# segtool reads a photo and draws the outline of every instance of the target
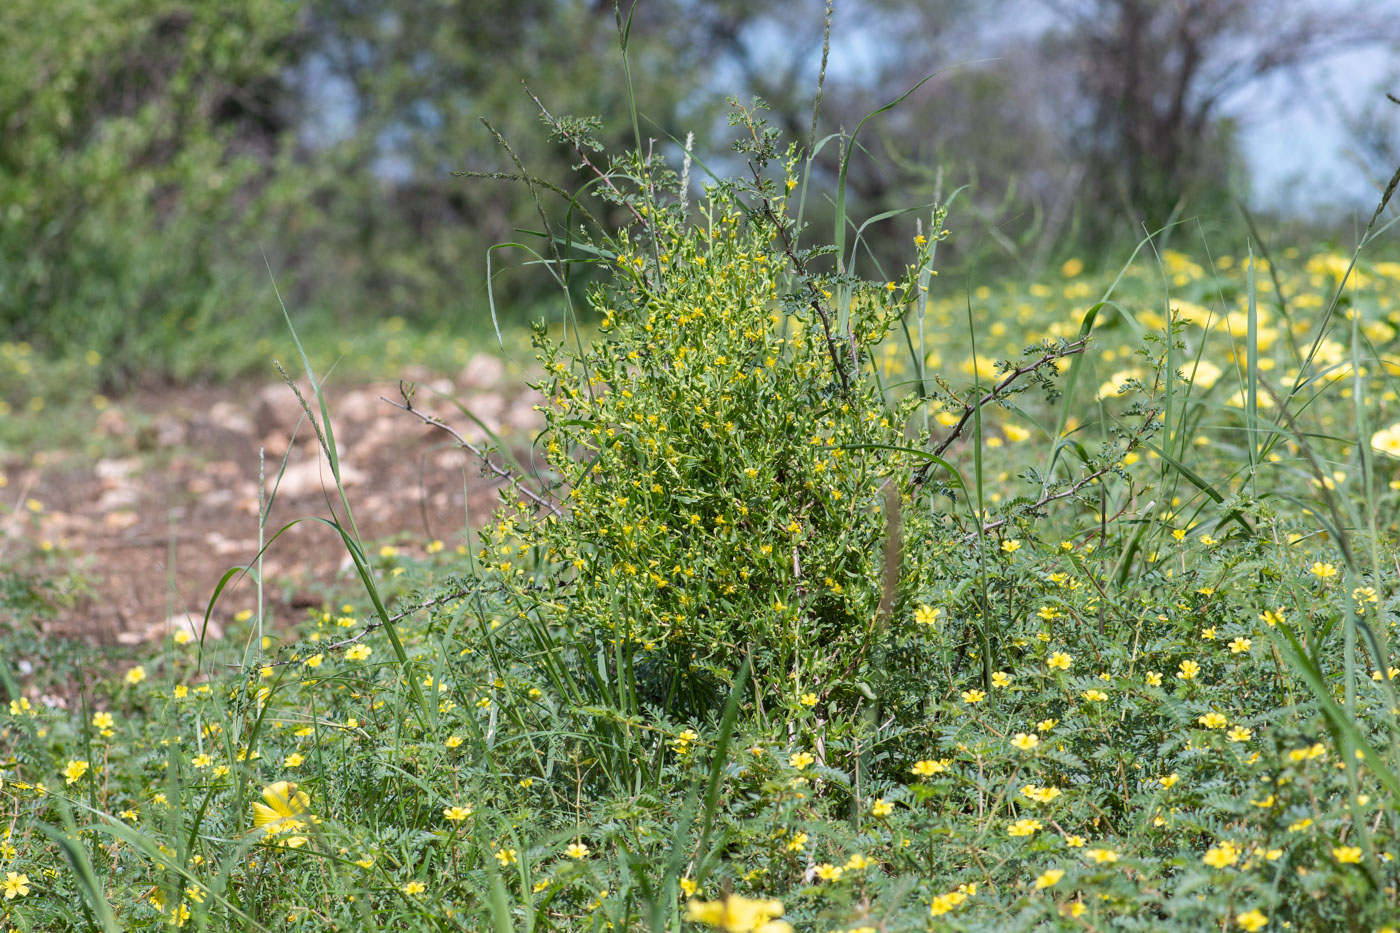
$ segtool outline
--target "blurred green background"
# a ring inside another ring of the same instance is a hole
[[[301,325],[315,340],[389,328],[486,342],[492,331],[485,288],[487,248],[536,223],[530,195],[520,184],[453,174],[517,170],[481,119],[489,119],[530,172],[572,189],[584,181],[565,148],[548,140],[524,84],[556,114],[601,115],[610,148],[633,142],[615,11],[607,2],[451,0],[11,0],[0,8],[0,320],[6,357],[42,359],[51,378],[87,380],[109,394],[152,382],[222,379],[266,364],[268,342],[284,335],[263,257]],[[862,116],[935,71],[940,75],[899,109],[867,126],[850,177],[854,217],[933,202],[963,185],[946,261],[953,270],[976,258],[979,274],[1034,277],[1071,254],[1109,265],[1126,255],[1146,227],[1189,216],[1237,248],[1243,227],[1234,197],[1251,191],[1237,91],[1299,73],[1337,51],[1392,49],[1397,27],[1390,0],[1341,10],[1273,0],[999,2],[860,0],[839,5],[817,138],[857,126]],[[728,150],[724,95],[762,95],[789,138],[808,143],[826,12],[820,2],[645,0],[633,12],[630,55],[642,135],[678,162],[676,140],[694,131],[698,158],[720,173],[742,167]],[[1398,148],[1394,110],[1377,92],[1373,109],[1342,115],[1359,175],[1383,179]],[[1313,199],[1264,211],[1271,235],[1311,238],[1359,206]],[[493,286],[508,326],[543,313],[548,277],[505,264]],[[872,260],[911,233],[914,213],[871,231]],[[27,404],[32,363],[15,370],[3,388],[8,411]],[[817,164],[830,179],[840,154],[831,142]],[[829,205],[814,196],[808,214],[822,227]],[[1353,78],[1385,82],[1376,69]]]

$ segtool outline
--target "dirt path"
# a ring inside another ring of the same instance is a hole
[[[76,451],[49,451],[26,462],[0,463],[8,483],[0,493],[15,510],[0,520],[0,565],[39,575],[74,567],[79,585],[74,599],[43,624],[46,632],[104,643],[135,644],[160,638],[187,613],[200,620],[217,581],[229,567],[248,563],[258,551],[259,447],[265,451],[269,487],[290,445],[287,467],[270,513],[268,534],[297,518],[342,512],[330,471],[311,430],[294,395],[285,385],[243,385],[146,392],[112,403],[95,428],[114,455],[93,461]],[[380,400],[400,398],[397,383],[332,386],[327,391],[345,487],[365,542],[392,542],[409,553],[420,553],[434,539],[450,548],[465,541],[467,514],[477,526],[495,506],[497,483],[449,437]],[[415,405],[439,415],[473,441],[483,433],[433,390],[460,401],[502,438],[526,448],[539,420],[533,393],[518,382],[508,389],[502,365],[483,355],[449,378],[420,373]],[[350,581],[346,552],[333,530],[318,522],[301,522],[280,537],[264,557],[274,613],[323,604],[329,584]],[[221,598],[214,619],[220,623],[254,603],[255,592],[247,579]],[[25,505],[31,499],[43,507],[37,511]]]

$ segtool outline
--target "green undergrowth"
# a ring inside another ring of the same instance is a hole
[[[587,197],[630,219],[620,228],[545,224],[530,260],[563,285],[564,326],[534,334],[545,428],[528,453],[489,452],[512,480],[475,538],[376,549],[361,542],[347,493],[317,528],[344,541],[359,593],[291,621],[246,615],[221,644],[182,632],[137,666],[89,680],[63,705],[43,703],[38,673],[10,688],[0,799],[12,817],[0,859],[4,923],[15,930],[725,930],[731,932],[1063,929],[1389,930],[1397,919],[1400,775],[1394,648],[1400,449],[1395,268],[1366,252],[1389,228],[1376,219],[1353,256],[1196,256],[1145,240],[1123,268],[1088,272],[1074,259],[1053,280],[1005,292],[938,283],[936,260],[950,205],[923,210],[902,269],[875,269],[843,215],[827,246],[802,222],[812,151],[783,147],[755,104],[733,114],[751,178],[712,182],[700,202],[659,158],[632,153],[598,165]],[[306,404],[337,472],[334,415],[315,380]],[[603,325],[580,331],[573,268],[588,264],[597,279],[586,300]],[[556,140],[591,154],[590,120],[549,120]]]

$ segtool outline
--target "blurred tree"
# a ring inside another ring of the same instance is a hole
[[[1302,0],[1042,0],[1058,19],[1046,37],[1047,64],[1072,71],[1082,104],[1065,112],[1074,153],[1086,164],[1089,203],[1120,206],[1136,226],[1157,227],[1187,198],[1229,192],[1232,163],[1239,155],[1226,107],[1232,96],[1263,79],[1352,47],[1400,40],[1400,17],[1393,5],[1366,2],[1343,5]]]

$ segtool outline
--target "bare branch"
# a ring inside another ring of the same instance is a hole
[[[523,485],[523,481],[514,472],[491,461],[484,450],[468,441],[450,426],[436,416],[428,414],[414,408],[409,393],[404,392],[404,400],[402,404],[381,396],[381,400],[420,419],[427,425],[444,431],[451,435],[461,447],[470,451],[495,475],[508,481],[514,489],[538,506],[545,508],[557,516],[563,517],[563,514],[556,505]]]

